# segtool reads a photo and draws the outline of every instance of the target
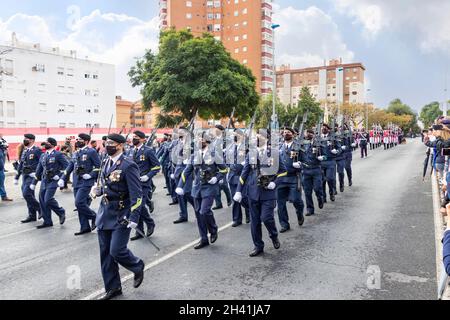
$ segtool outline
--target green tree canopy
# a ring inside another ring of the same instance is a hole
[[[406,132],[410,130],[411,129],[416,132],[420,131],[420,128],[418,128],[417,121],[417,114],[413,111],[411,107],[406,104],[404,104],[401,100],[397,98],[390,102],[389,106],[386,110],[387,113],[391,113],[396,115],[399,116],[404,116],[406,115],[411,116],[410,121],[410,122],[402,126],[402,129]]]
[[[141,88],[144,106],[149,110],[154,102],[161,107],[161,113],[158,117],[162,126],[174,126],[177,122],[189,120],[198,112],[199,116],[204,119],[217,119],[228,117],[234,107],[236,107],[235,118],[239,120],[246,120],[250,118],[258,104],[259,97],[255,89],[256,80],[249,69],[232,58],[220,41],[215,40],[213,36],[206,34],[196,39],[188,30],[176,31],[172,29],[161,33],[158,55],[148,50],[143,58],[138,60],[135,66],[131,68],[129,74],[132,85]]]
[[[302,87],[300,94],[300,98],[297,106],[298,112],[302,117],[305,112],[308,112],[308,119],[307,123],[306,128],[310,128],[314,127],[317,123],[319,119],[323,114],[323,109],[320,107],[320,103],[315,100],[308,87]]]
[[[419,119],[423,122],[425,128],[428,128],[433,123],[435,119],[444,114],[442,110],[440,110],[440,103],[438,102],[433,102],[424,106],[421,111]]]

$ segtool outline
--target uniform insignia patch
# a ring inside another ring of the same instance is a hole
[[[116,182],[120,181],[120,177],[121,177],[122,170],[116,170],[114,171],[110,174],[109,179],[112,182]]]
[[[146,159],[144,154],[140,156],[140,161],[145,161],[145,159]]]
[[[29,160],[33,160],[34,158],[34,154],[30,154],[29,159]]]
[[[86,154],[82,156],[82,161],[86,161],[87,159],[87,155]]]
[[[55,158],[53,157],[51,158],[49,158],[49,163],[55,163]]]

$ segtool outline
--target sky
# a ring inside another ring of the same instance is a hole
[[[378,107],[386,107],[392,99],[399,98],[418,112],[426,104],[433,101],[444,101],[446,97],[445,89],[446,77],[450,86],[450,0],[275,0],[274,21],[281,25],[276,34],[276,50],[277,64],[288,64],[297,68],[323,65],[324,60],[341,57],[344,62],[361,62],[366,68],[366,86],[369,90],[367,99]],[[136,58],[142,56],[146,49],[156,50],[158,41],[158,0],[39,0],[18,0],[12,1],[0,0],[0,44],[9,43],[12,32],[16,32],[19,40],[51,46],[57,46],[69,50],[76,49],[79,56],[116,65],[116,93],[126,99],[135,100],[140,99],[139,90],[131,87],[127,75]]]

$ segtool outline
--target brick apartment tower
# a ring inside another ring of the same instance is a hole
[[[216,0],[212,1],[200,0],[160,0],[160,30],[173,27],[178,30],[188,29],[196,36],[200,36],[206,32],[213,34],[216,39],[221,40],[226,48],[236,60],[249,67],[257,79],[257,91],[264,95],[272,91],[272,32],[271,28],[272,22],[272,0]]]

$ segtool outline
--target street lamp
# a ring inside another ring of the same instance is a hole
[[[272,56],[273,62],[273,88],[272,92],[273,98],[273,104],[272,123],[274,123],[274,124],[278,122],[278,118],[276,114],[276,72],[275,51],[275,30],[281,26],[278,24],[273,24],[271,25],[272,33],[272,44],[273,54],[272,52],[273,58]],[[278,128],[273,128],[276,129]]]
[[[367,89],[366,92],[367,90],[366,101],[366,130],[369,130],[368,123],[369,118],[368,111],[368,99],[367,97],[371,91],[371,89]]]

